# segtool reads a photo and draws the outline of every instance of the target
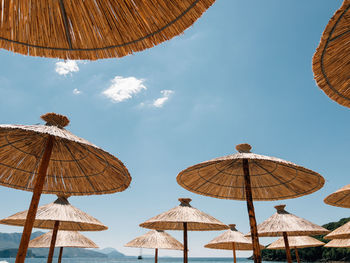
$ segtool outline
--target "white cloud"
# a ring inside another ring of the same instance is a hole
[[[153,102],[153,106],[159,108],[163,107],[164,104],[168,101],[170,97],[174,92],[175,91],[169,90],[163,90],[161,91],[162,97],[158,98]]]
[[[76,88],[73,90],[73,94],[78,95],[82,93],[82,91],[81,91]]]
[[[79,71],[78,63],[76,61],[72,60],[66,60],[64,61],[60,61],[56,63],[56,66],[55,71],[60,75],[66,75],[70,73],[77,72]]]
[[[116,76],[113,80],[112,78],[111,85],[107,89],[102,92],[103,95],[111,99],[113,103],[114,102],[117,103],[132,98],[132,96],[142,91],[147,89],[145,85],[143,84],[144,80],[142,79],[138,79],[134,77],[127,77],[125,78],[120,76]]]

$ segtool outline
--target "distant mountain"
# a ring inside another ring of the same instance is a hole
[[[126,256],[115,249],[113,248],[107,247],[109,248],[99,249],[94,249],[94,251],[105,254],[108,258],[123,258],[128,257],[130,256]]]
[[[20,241],[22,233],[0,233],[0,258],[12,257],[16,257],[17,251]],[[106,258],[110,255],[89,249],[77,248],[64,248],[63,257],[69,258],[72,257],[77,257],[88,258],[86,257],[95,258]],[[47,248],[33,248],[28,250],[27,257],[47,257],[49,249]],[[32,233],[31,238],[32,239],[44,234],[45,232],[37,231]],[[117,257],[118,253],[122,256],[119,257],[125,256],[114,249],[109,251]],[[56,247],[54,257],[58,257],[59,251]]]

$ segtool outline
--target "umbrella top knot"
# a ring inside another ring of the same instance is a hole
[[[273,207],[278,211],[276,212],[280,214],[285,213],[289,213],[285,211],[285,209],[286,205],[282,204],[284,205],[278,205]]]
[[[232,231],[237,231],[236,226],[236,224],[230,224],[228,225]]]
[[[159,233],[164,233],[164,230],[155,230]]]
[[[190,206],[190,202],[193,200],[190,198],[179,198],[178,200],[182,203],[179,205],[184,206]]]
[[[246,143],[242,144],[238,144],[236,147],[236,150],[240,153],[250,153],[251,148],[252,149],[251,145],[250,145]]]
[[[46,120],[46,125],[51,126],[57,126],[58,128],[62,128],[66,127],[69,123],[70,122],[68,118],[66,116],[54,113],[47,113],[41,116],[41,117],[45,122]]]
[[[68,205],[70,204],[68,200],[68,196],[58,196],[58,199],[54,202],[55,204],[64,205]]]

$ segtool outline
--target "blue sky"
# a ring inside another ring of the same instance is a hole
[[[1,123],[35,124],[43,123],[38,116],[51,111],[67,115],[71,121],[69,130],[114,154],[127,166],[133,179],[130,188],[121,193],[99,196],[75,197],[69,198],[72,204],[94,216],[110,227],[106,232],[84,233],[102,247],[113,247],[129,255],[138,255],[138,249],[124,248],[123,244],[148,231],[137,226],[145,220],[178,205],[177,197],[191,197],[193,206],[212,215],[226,224],[235,223],[240,231],[249,232],[249,225],[245,202],[217,199],[196,195],[181,188],[176,182],[176,175],[182,170],[196,163],[235,152],[234,145],[245,142],[250,143],[254,152],[277,157],[297,163],[320,173],[327,180],[324,188],[309,196],[278,202],[254,202],[258,224],[275,212],[274,205],[286,202],[288,211],[321,225],[350,215],[347,210],[326,205],[322,201],[327,195],[348,183],[349,120],[349,110],[333,102],[316,86],[311,68],[312,58],[326,24],[343,1],[337,0],[217,0],[215,4],[184,34],[154,48],[119,59],[110,59],[91,62],[71,62],[67,65],[71,72],[65,74],[61,60],[29,57],[0,50],[0,101]],[[31,193],[1,187],[0,198],[9,201],[1,203],[0,218],[28,209]],[[221,232],[189,232],[189,256],[231,256],[231,251],[207,250],[202,246]],[[0,232],[21,232],[21,228],[0,225]],[[55,200],[55,196],[42,195],[41,205]],[[181,252],[161,251],[160,255],[172,255],[181,256]],[[172,235],[182,242],[181,232],[170,231]],[[260,238],[261,243],[268,244],[272,239]],[[241,256],[251,254],[244,252]]]

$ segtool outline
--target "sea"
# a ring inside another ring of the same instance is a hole
[[[62,263],[154,263],[154,258],[145,258],[139,261],[137,258],[117,259],[93,258],[62,258]],[[189,258],[189,263],[233,263],[233,258]],[[162,258],[162,257],[158,259],[158,263],[180,263],[184,262],[182,258]],[[48,259],[44,258],[27,258],[25,262],[28,263],[46,263]],[[0,258],[0,263],[15,263],[15,258]],[[255,261],[244,258],[237,258],[237,262],[242,263],[251,263]],[[55,263],[57,262],[57,258],[54,258],[53,261]]]

